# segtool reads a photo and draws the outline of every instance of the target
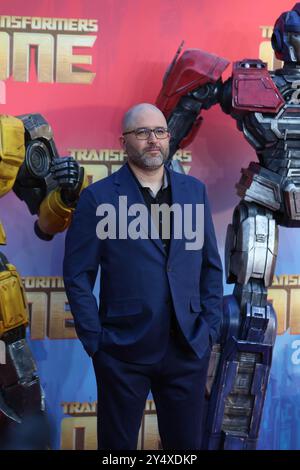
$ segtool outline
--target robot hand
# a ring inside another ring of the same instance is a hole
[[[61,190],[61,196],[63,201],[66,205],[71,206],[77,201],[82,185],[84,174],[83,168],[79,166],[78,162],[72,157],[63,157],[59,158],[55,158],[52,163],[51,170],[53,177],[57,182]]]
[[[62,157],[60,158],[53,158],[50,168],[50,172],[56,186],[46,197],[39,206],[39,218],[35,223],[34,229],[37,236],[44,240],[51,240],[56,233],[64,231],[69,225],[71,221],[72,213],[76,206],[81,191],[88,183],[83,169],[73,157]]]

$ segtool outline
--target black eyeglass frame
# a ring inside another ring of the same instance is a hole
[[[135,130],[125,132],[122,134],[123,136],[134,133],[136,138],[139,140],[145,140],[149,139],[150,136],[152,132],[153,132],[156,138],[160,140],[166,139],[169,135],[170,137],[170,132],[168,128],[161,127],[157,127],[153,129],[140,127],[142,128],[133,129]],[[137,136],[137,132],[142,130],[146,130],[149,131],[149,135],[147,137],[143,138],[141,138]],[[158,130],[158,129],[166,131],[167,135],[164,137],[158,137],[155,131]]]

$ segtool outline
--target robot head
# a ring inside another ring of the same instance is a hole
[[[276,21],[271,41],[277,58],[285,62],[291,62],[300,64],[300,3],[296,3],[292,10],[287,12],[282,13]]]

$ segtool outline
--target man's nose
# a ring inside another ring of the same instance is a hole
[[[148,142],[156,142],[158,140],[155,134],[154,130],[151,130],[148,138]]]

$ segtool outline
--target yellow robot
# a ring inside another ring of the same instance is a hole
[[[0,115],[0,197],[4,196],[11,190],[15,192],[16,196],[25,202],[30,212],[38,217],[35,223],[35,232],[38,237],[50,241],[56,233],[64,231],[70,223],[80,192],[87,184],[84,171],[72,157],[59,157],[55,145],[51,128],[40,114],[29,114],[17,117]],[[44,408],[44,398],[33,357],[26,341],[25,330],[28,323],[28,307],[22,281],[17,270],[0,251],[0,431],[9,422],[21,423],[25,415],[37,413]],[[4,229],[0,221],[0,245],[6,245],[6,237]]]

